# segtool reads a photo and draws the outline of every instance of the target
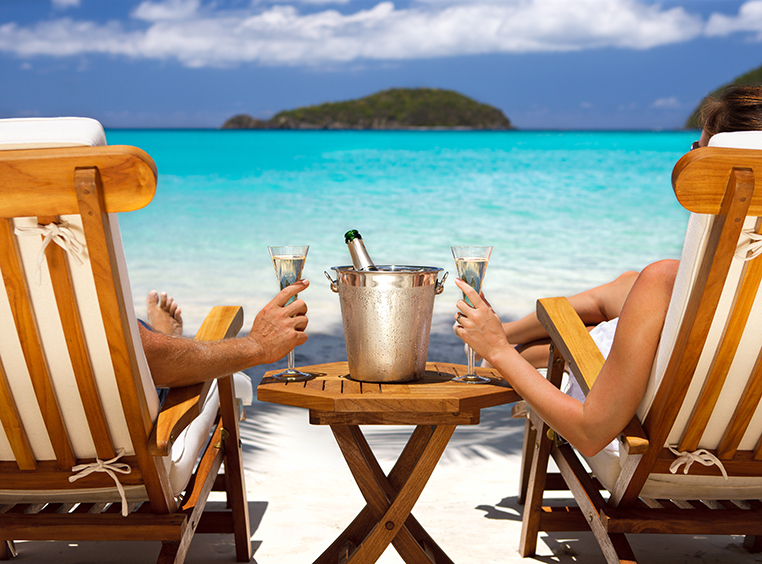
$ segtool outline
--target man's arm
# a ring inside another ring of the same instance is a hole
[[[199,341],[152,332],[140,325],[140,336],[154,383],[158,387],[175,387],[188,385],[227,375],[256,365],[273,363],[284,357],[291,349],[306,342],[307,336],[304,332],[307,325],[307,305],[300,299],[286,306],[287,301],[308,287],[309,281],[302,280],[284,289],[257,314],[250,333],[245,337],[215,341]]]

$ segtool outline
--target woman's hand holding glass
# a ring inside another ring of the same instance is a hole
[[[456,279],[455,283],[475,307],[471,307],[464,299],[458,300],[457,307],[455,334],[473,349],[475,353],[491,362],[499,350],[506,346],[511,346],[506,337],[502,323],[487,301],[481,296],[468,284],[460,279]]]

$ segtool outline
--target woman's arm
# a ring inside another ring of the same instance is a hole
[[[538,373],[509,343],[499,319],[483,300],[466,284],[460,280],[455,281],[477,307],[472,309],[462,300],[458,302],[458,308],[463,315],[456,333],[494,366],[541,417],[562,436],[585,455],[594,455],[612,441],[631,419],[643,397],[669,303],[677,269],[677,261],[662,261],[648,266],[637,278],[622,309],[611,352],[584,404],[564,394]]]

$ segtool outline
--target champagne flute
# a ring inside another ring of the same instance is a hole
[[[309,246],[269,246],[268,248],[281,290],[301,279],[301,276]],[[284,371],[272,376],[277,379],[287,381],[302,381],[310,379],[312,375],[298,371],[294,367],[294,348],[288,353],[288,368]],[[293,296],[286,305],[292,303],[297,297]]]
[[[459,277],[473,288],[479,295],[482,285],[493,246],[489,246],[455,246],[451,248]],[[489,383],[490,379],[475,374],[475,352],[468,346],[468,373],[464,375],[453,378],[453,381],[476,384]],[[464,293],[463,298],[469,306],[474,307],[468,297]]]

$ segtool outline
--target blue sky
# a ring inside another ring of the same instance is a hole
[[[242,112],[264,119],[283,109],[360,97],[391,87],[430,87],[452,89],[501,109],[519,129],[671,129],[679,127],[707,92],[762,64],[762,0],[315,0],[0,0],[0,117],[79,115],[94,117],[109,127],[219,127],[226,118]]]

